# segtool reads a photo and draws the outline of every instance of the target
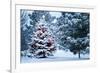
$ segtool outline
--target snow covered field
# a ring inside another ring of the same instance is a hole
[[[45,62],[58,61],[67,61],[80,60],[88,60],[89,59],[89,55],[88,54],[82,55],[81,54],[81,59],[78,58],[78,54],[74,55],[72,54],[74,53],[69,52],[71,51],[66,52],[62,50],[57,50],[54,55],[55,56],[50,56],[47,58],[35,58],[25,57],[21,57],[21,63],[32,63],[41,62]]]

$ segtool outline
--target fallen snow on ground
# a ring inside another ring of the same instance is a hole
[[[81,55],[81,59],[78,58],[78,54],[74,55],[72,55],[74,54],[69,51],[66,52],[62,50],[57,50],[54,55],[55,56],[50,56],[46,58],[36,58],[32,57],[34,58],[26,57],[21,57],[21,63],[29,63],[42,62],[46,62],[51,61],[49,62],[54,61],[62,61],[75,60],[85,60],[89,59],[89,55],[88,54],[84,55]]]

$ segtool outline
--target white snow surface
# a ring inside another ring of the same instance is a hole
[[[78,58],[78,54],[74,55],[72,55],[74,54],[69,51],[66,52],[62,50],[57,50],[54,54],[54,56],[49,56],[46,58],[38,58],[32,57],[32,58],[25,56],[27,57],[21,57],[21,63],[31,63],[42,62],[46,62],[59,61],[70,61],[73,60],[71,61],[78,60],[88,60],[89,59],[89,55],[88,54],[84,55],[81,55],[81,59]]]

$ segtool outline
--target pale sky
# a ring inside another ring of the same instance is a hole
[[[58,18],[61,16],[61,12],[50,12],[51,16],[54,16]]]

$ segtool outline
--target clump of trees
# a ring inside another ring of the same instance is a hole
[[[21,51],[29,50],[31,48],[31,49],[34,48],[35,51],[36,49],[35,47],[31,47],[30,46],[30,42],[33,42],[32,38],[33,39],[38,38],[40,37],[36,37],[36,32],[38,31],[37,28],[39,27],[37,27],[40,23],[44,23],[42,25],[46,27],[49,36],[52,36],[55,41],[56,48],[58,48],[66,51],[66,53],[68,49],[69,50],[74,54],[78,54],[78,57],[81,58],[81,54],[89,54],[89,50],[90,50],[89,48],[90,44],[89,46],[90,40],[90,28],[89,30],[90,22],[90,17],[89,13],[75,12],[53,12],[45,11],[35,10],[31,11],[31,13],[27,10],[23,10],[19,11],[21,12]],[[44,39],[48,37],[46,36],[42,39],[45,41]],[[55,15],[51,15],[53,14],[51,13],[55,13]],[[44,47],[42,48],[40,49],[42,49],[46,48]],[[43,56],[46,56],[46,53],[44,53],[45,55]],[[40,43],[43,44],[43,43],[45,42]],[[46,46],[46,43],[45,44]]]

